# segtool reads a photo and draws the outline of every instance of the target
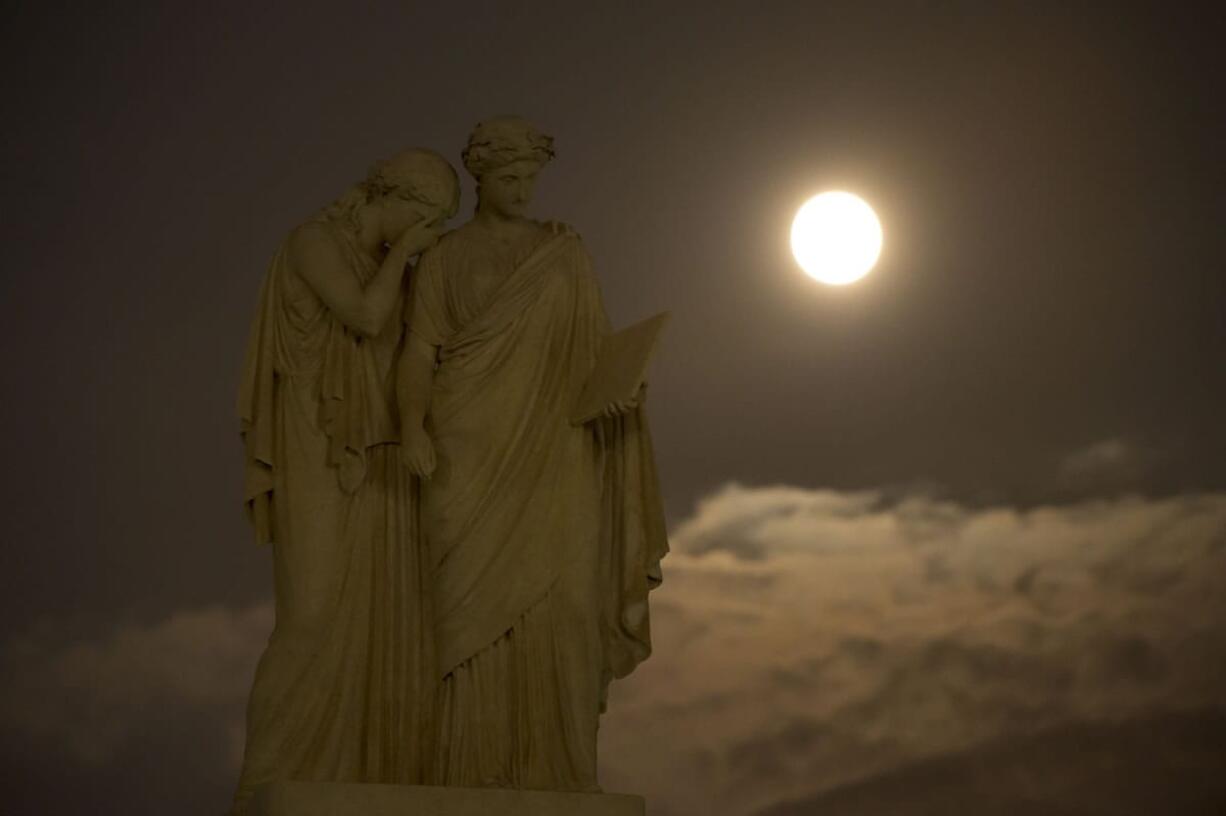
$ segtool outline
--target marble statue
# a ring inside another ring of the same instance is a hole
[[[647,592],[661,581],[659,565],[667,546],[654,458],[640,391],[637,397],[609,403],[603,415],[577,427],[568,420],[610,327],[590,260],[577,233],[566,227],[525,218],[537,174],[553,156],[552,139],[521,118],[500,116],[477,125],[463,153],[463,164],[479,184],[476,216],[424,252],[412,276],[406,340],[397,378],[404,463],[421,482],[421,527],[430,566],[438,687],[432,785],[596,792],[596,732],[610,680],[628,674],[650,651]]]
[[[525,217],[537,175],[553,156],[552,139],[519,117],[498,117],[475,127],[462,160],[478,183],[476,216],[440,238],[441,223],[455,213],[459,188],[451,165],[430,150],[408,151],[375,166],[367,179],[289,235],[270,266],[250,340],[239,401],[246,452],[246,499],[258,540],[274,544],[277,624],[259,665],[249,704],[246,750],[234,814],[385,813],[642,814],[642,799],[597,794],[596,731],[611,680],[625,676],[651,652],[647,593],[659,584],[667,542],[660,494],[640,379],[592,376],[619,359],[589,256],[572,228]]]
[[[426,569],[416,542],[416,482],[400,463],[394,371],[403,336],[404,273],[409,260],[431,245],[458,205],[458,180],[452,166],[431,150],[408,150],[374,166],[367,178],[287,236],[268,269],[247,350],[238,403],[246,456],[245,498],[258,541],[272,544],[275,568],[276,626],[258,666],[248,708],[245,756],[233,810],[243,813],[256,786],[278,780],[420,783],[430,745],[418,736],[432,731],[433,677]]]

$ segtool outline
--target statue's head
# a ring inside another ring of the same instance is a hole
[[[379,209],[386,235],[397,235],[417,220],[444,221],[455,215],[459,201],[459,187],[457,174],[450,164],[439,154],[427,149],[416,148],[403,151],[386,160],[379,161],[370,170],[367,177],[360,186],[365,194],[367,203],[374,205]]]
[[[522,118],[511,116],[502,116],[483,121],[475,127],[462,154],[465,167],[478,183],[479,207],[489,209],[505,217],[519,217],[531,200],[537,172],[554,157],[553,139]]]

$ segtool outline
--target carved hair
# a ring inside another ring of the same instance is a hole
[[[339,221],[356,230],[358,224],[358,212],[361,207],[379,198],[392,194],[402,195],[430,206],[441,207],[449,218],[455,214],[459,201],[459,188],[458,177],[454,169],[439,153],[423,148],[404,150],[389,159],[377,161],[370,169],[365,179],[349,188],[340,198],[320,213],[321,220]]]
[[[478,123],[472,132],[462,156],[465,167],[478,182],[484,174],[517,161],[529,159],[539,162],[542,166],[554,157],[553,139],[522,118],[514,116],[500,116]]]

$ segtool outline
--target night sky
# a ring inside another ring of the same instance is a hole
[[[542,172],[531,214],[573,224],[591,252],[615,326],[671,310],[648,401],[674,550],[654,602],[657,655],[616,688],[601,734],[604,787],[648,796],[650,816],[947,813],[959,802],[992,813],[1226,813],[1226,670],[1226,200],[1225,27],[1181,4],[893,3],[385,3],[43,5],[8,17],[4,33],[4,274],[0,282],[4,513],[0,603],[0,764],[3,813],[221,814],[235,779],[246,690],[271,622],[270,553],[254,546],[240,505],[241,455],[234,404],[241,359],[263,271],[287,231],[364,176],[370,163],[411,145],[438,149],[462,172],[461,224],[476,203],[459,154],[477,120],[517,112],[555,137],[556,159]],[[800,203],[827,188],[853,191],[874,205],[886,233],[881,263],[860,283],[833,289],[807,279],[790,258],[787,229]]]

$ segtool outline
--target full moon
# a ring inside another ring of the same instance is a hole
[[[796,261],[807,274],[820,282],[832,285],[844,285],[860,279],[873,268],[881,252],[883,235],[880,223],[871,207],[859,197],[847,192],[833,191],[819,194],[806,202],[797,213],[791,226],[791,247]]]

